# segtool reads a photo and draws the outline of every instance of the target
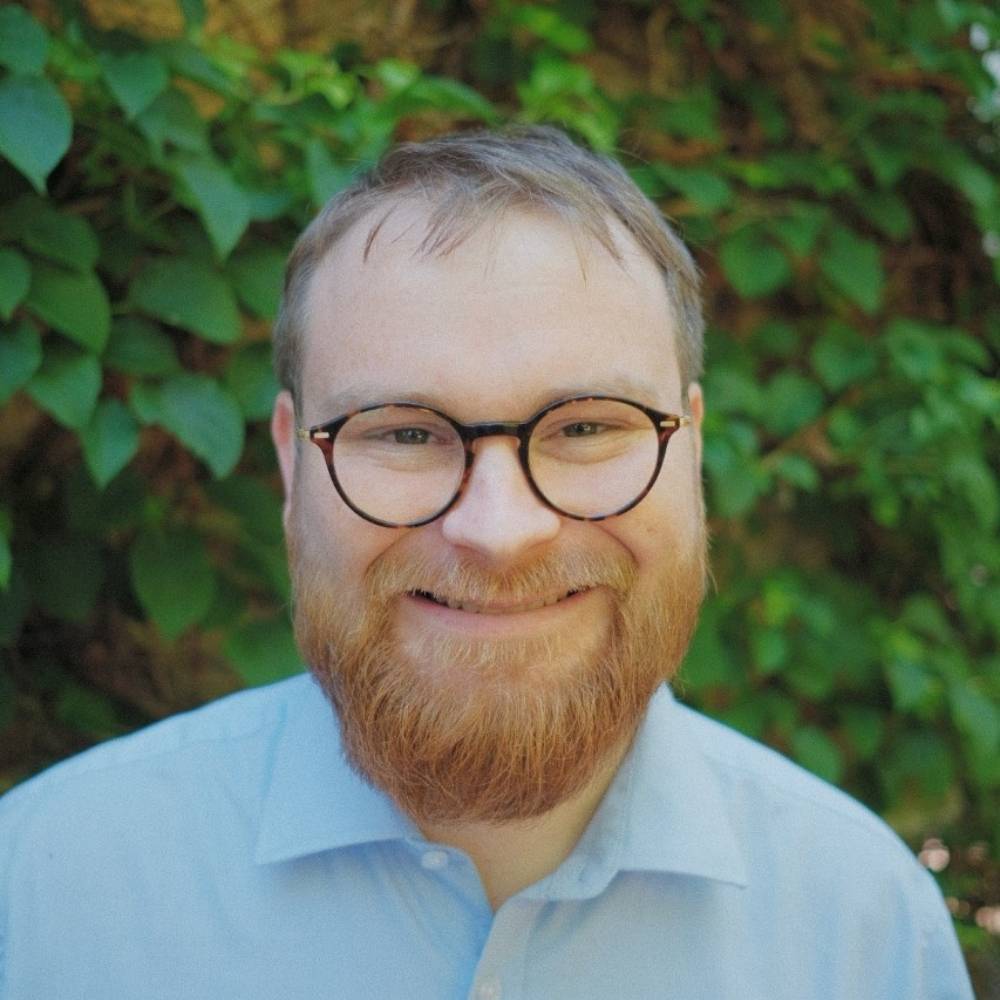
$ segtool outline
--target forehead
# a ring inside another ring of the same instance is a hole
[[[613,230],[620,259],[599,242],[549,214],[511,211],[481,226],[447,254],[423,253],[420,245],[427,233],[428,208],[409,200],[394,205],[365,254],[369,236],[380,215],[359,221],[323,259],[309,287],[303,355],[303,406],[308,419],[326,419],[358,405],[408,399],[439,405],[460,419],[520,419],[558,396],[581,392],[606,392],[661,406],[679,402],[680,390],[672,315],[663,281],[656,267],[620,226]]]

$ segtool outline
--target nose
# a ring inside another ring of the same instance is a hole
[[[474,552],[489,562],[502,563],[515,561],[530,549],[553,539],[561,527],[561,516],[540,501],[532,490],[519,461],[516,441],[510,438],[491,437],[481,439],[475,444],[476,454],[465,489],[456,504],[441,518],[441,530],[445,539],[452,544]]]

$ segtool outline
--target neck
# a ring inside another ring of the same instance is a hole
[[[457,822],[419,824],[422,832],[427,839],[463,850],[475,864],[491,907],[495,912],[509,898],[553,872],[572,852],[598,807],[627,750],[627,745],[618,750],[595,774],[583,790],[541,816],[529,819],[503,822]]]

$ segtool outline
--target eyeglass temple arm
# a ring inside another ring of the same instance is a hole
[[[330,433],[327,431],[317,430],[311,433],[309,430],[303,427],[296,427],[296,436],[299,440],[308,441],[319,439],[326,439],[330,437]]]
[[[669,416],[659,422],[659,427],[667,429],[677,429],[691,424],[692,418],[688,415],[682,415],[680,416]]]

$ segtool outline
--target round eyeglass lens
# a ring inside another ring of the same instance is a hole
[[[370,517],[394,525],[413,524],[433,517],[450,502],[461,483],[465,460],[464,444],[453,426],[435,413],[421,408],[389,405],[357,413],[342,426],[333,444],[333,469],[339,486],[352,505]]]
[[[612,400],[582,399],[570,401],[548,412],[535,427],[529,440],[528,463],[536,486],[551,504],[567,514],[592,518],[612,514],[631,504],[646,490],[655,474],[659,452],[659,439],[656,426],[648,415],[633,405]]]

